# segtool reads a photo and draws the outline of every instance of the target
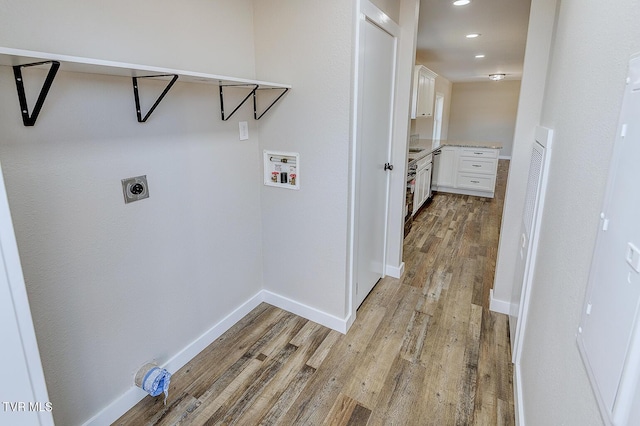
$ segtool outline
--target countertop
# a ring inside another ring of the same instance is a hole
[[[420,148],[423,150],[419,152],[410,152],[408,157],[409,161],[417,160],[432,153],[438,149],[446,146],[459,147],[485,148],[494,149],[502,149],[502,144],[498,142],[463,141],[419,139],[411,144],[409,148]]]

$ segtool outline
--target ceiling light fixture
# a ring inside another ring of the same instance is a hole
[[[476,57],[474,58],[480,59],[485,58],[485,55],[483,54],[479,54],[474,56]]]
[[[476,38],[480,36],[480,34],[478,33],[471,33],[466,35],[466,38]]]
[[[506,75],[507,74],[490,74],[489,77],[490,80],[495,81],[499,81],[504,79]]]
[[[472,1],[470,0],[457,0],[453,2],[454,7],[455,6],[462,6],[467,5]]]

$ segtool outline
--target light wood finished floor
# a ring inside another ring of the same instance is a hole
[[[404,255],[407,270],[401,280],[386,278],[380,281],[357,312],[357,319],[346,336],[266,304],[260,305],[173,376],[166,408],[161,397],[147,397],[117,421],[117,425],[218,425],[513,425],[512,372],[507,317],[488,311],[488,296],[493,280],[508,162],[500,160],[496,199],[436,193],[431,204],[417,215],[413,228],[405,240]]]

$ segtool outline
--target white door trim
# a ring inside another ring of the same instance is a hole
[[[51,411],[43,404],[50,403],[38,348],[20,260],[11,217],[2,172],[0,168],[0,272],[3,276],[0,285],[7,285],[11,300],[3,300],[3,307],[12,307],[22,347],[11,347],[6,350],[6,362],[11,364],[3,367],[26,368],[29,383],[10,383],[1,384],[3,396],[10,397],[15,394],[15,388],[29,389],[34,400],[24,401],[4,401],[9,402],[38,403],[42,405],[42,410],[29,413],[18,413],[4,412],[4,416],[16,415],[14,424],[25,424],[33,422],[36,417],[39,425],[54,425]],[[8,327],[8,324],[2,324],[1,327]],[[32,415],[27,418],[20,415]]]

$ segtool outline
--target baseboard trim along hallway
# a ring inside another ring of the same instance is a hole
[[[509,315],[511,307],[511,303],[506,301],[494,298],[493,289],[490,289],[490,310],[494,312]]]
[[[390,276],[394,278],[401,278],[401,277],[404,272],[405,267],[405,263],[403,262],[398,266],[386,265],[386,275]]]

